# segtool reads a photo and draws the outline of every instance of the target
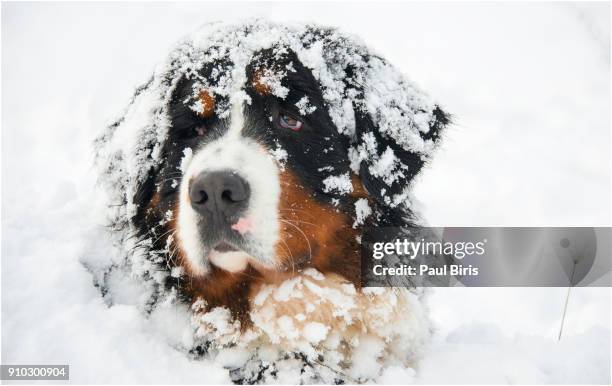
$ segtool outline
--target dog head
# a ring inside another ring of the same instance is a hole
[[[179,267],[190,277],[204,279],[220,271],[234,273],[246,270],[288,272],[311,266],[323,271],[333,271],[353,280],[358,273],[359,240],[362,226],[403,226],[410,217],[408,186],[430,155],[449,116],[383,59],[370,53],[360,41],[335,30],[311,26],[289,27],[257,21],[238,26],[212,25],[179,44],[149,83],[139,89],[127,112],[98,139],[98,159],[103,168],[103,181],[119,203],[113,221],[136,231],[158,263]]]

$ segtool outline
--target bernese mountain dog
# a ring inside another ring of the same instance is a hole
[[[138,89],[127,110],[96,139],[97,162],[101,169],[101,182],[108,192],[110,217],[117,242],[125,250],[125,261],[113,265],[128,267],[144,280],[152,283],[149,310],[170,294],[191,307],[197,335],[208,340],[197,349],[201,352],[224,349],[258,353],[258,362],[233,364],[238,382],[262,382],[280,374],[279,359],[298,358],[310,368],[318,363],[320,372],[307,380],[366,382],[380,372],[379,362],[384,355],[406,358],[411,346],[427,333],[414,292],[361,286],[362,237],[366,227],[406,227],[416,223],[409,196],[410,183],[425,164],[450,117],[382,58],[372,53],[357,38],[329,28],[310,25],[286,26],[257,20],[234,25],[219,23],[209,25],[180,42],[150,80]],[[357,352],[375,352],[373,363],[366,357]],[[403,336],[391,331],[405,329]],[[322,368],[334,374],[325,377]],[[103,277],[98,285],[108,286]]]

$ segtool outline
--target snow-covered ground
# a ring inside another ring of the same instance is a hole
[[[478,225],[483,226],[610,226],[610,25],[608,4],[489,3],[256,3],[52,4],[2,3],[2,364],[70,364],[73,383],[229,383],[228,373],[217,363],[192,361],[172,347],[190,342],[187,315],[182,309],[161,310],[145,320],[129,297],[108,309],[79,261],[82,256],[109,254],[93,172],[91,139],[108,119],[115,116],[176,40],[206,21],[260,16],[283,22],[295,20],[334,25],[358,34],[453,113],[457,124],[449,131],[440,151],[414,187],[429,223],[442,226]],[[417,371],[389,368],[380,381],[393,383],[610,383],[610,288],[575,288],[571,294],[563,341],[556,341],[566,288],[435,289],[428,303],[438,331]]]

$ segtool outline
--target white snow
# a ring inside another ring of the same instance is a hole
[[[304,96],[295,104],[299,111],[301,115],[307,115],[312,114],[315,110],[316,112],[316,106],[311,105],[308,97]]]
[[[381,383],[450,384],[580,384],[586,382],[597,384],[609,384],[609,345],[604,343],[610,341],[610,330],[602,327],[592,329],[559,342],[549,338],[522,334],[513,338],[505,337],[490,341],[483,341],[481,335],[492,328],[499,329],[499,327],[475,323],[458,329],[469,328],[474,332],[455,341],[450,337],[438,340],[430,345],[421,362],[419,369],[415,372],[411,369],[387,368],[381,378]],[[444,372],[439,368],[444,362]]]
[[[330,328],[321,323],[317,322],[312,322],[305,325],[303,333],[305,338],[311,343],[317,344],[318,343],[325,339]],[[301,319],[296,316],[297,320]],[[302,315],[301,313],[297,315]]]
[[[363,224],[366,219],[372,214],[372,210],[369,205],[367,199],[363,198],[359,198],[355,203],[355,210],[356,214],[355,221],[353,225],[354,229],[358,226]]]
[[[280,145],[281,144],[276,144],[276,147],[269,152],[276,161],[279,166],[279,170],[283,171],[285,167],[285,165],[288,159],[288,155],[287,151],[283,149]]]
[[[181,173],[185,173],[189,164],[190,163],[193,156],[193,152],[191,148],[187,148],[183,150],[183,156],[181,160],[180,167]]]
[[[244,360],[244,352],[228,353],[215,361],[193,361],[181,349],[191,345],[193,333],[188,309],[169,303],[144,319],[140,305],[147,290],[134,281],[118,281],[112,308],[104,302],[79,260],[86,255],[88,264],[103,266],[109,258],[121,263],[105,233],[105,213],[96,204],[105,201],[91,166],[91,141],[108,118],[122,110],[137,85],[143,83],[179,37],[212,19],[237,19],[256,15],[283,22],[314,20],[356,33],[447,107],[457,122],[415,186],[414,197],[423,207],[425,217],[434,225],[458,226],[523,225],[610,226],[609,4],[572,4],[400,3],[384,4],[385,22],[372,22],[382,5],[365,3],[317,3],[233,4],[97,4],[7,3],[2,8],[3,55],[2,142],[2,363],[70,363],[73,383],[230,383],[229,374],[221,365],[235,365]],[[572,290],[563,340],[556,341],[566,288],[435,289],[428,301],[436,332],[417,369],[386,366],[379,383],[610,383],[610,288],[579,288]],[[337,125],[350,134],[355,128],[344,102],[331,112]],[[421,133],[427,117],[416,113],[410,118]],[[317,65],[317,44],[301,60]],[[166,123],[161,122],[147,137],[155,141]],[[118,139],[126,149],[135,144],[132,137]],[[331,82],[330,74],[320,73],[321,80]],[[143,116],[135,114],[131,118],[136,125]],[[394,85],[380,84],[382,91]],[[316,311],[312,305],[303,314]],[[284,383],[294,383],[289,374]]]
[[[336,276],[330,275],[325,276],[311,268],[292,279],[278,285],[265,285],[258,295],[251,311],[252,325],[244,326],[243,332],[239,335],[240,324],[230,322],[227,310],[215,308],[210,312],[196,314],[193,319],[198,329],[198,336],[211,340],[211,349],[221,354],[225,361],[231,360],[240,361],[242,357],[232,353],[238,347],[241,354],[246,350],[252,354],[242,367],[242,373],[248,376],[250,368],[263,361],[273,361],[278,378],[284,378],[303,368],[304,361],[295,361],[293,357],[283,358],[282,353],[300,352],[313,363],[313,371],[299,377],[302,382],[334,382],[328,371],[332,369],[333,376],[352,382],[374,380],[379,376],[382,368],[391,364],[414,366],[430,330],[418,295],[405,289],[382,288],[375,291],[358,292],[353,285]],[[263,383],[275,380],[264,375]],[[199,302],[193,309],[200,310],[203,302]]]
[[[268,69],[266,69],[261,75],[259,79],[258,79],[260,83],[270,89],[271,93],[276,96],[283,99],[288,95],[289,89],[281,85],[282,79],[286,76],[286,72],[274,72]]]
[[[344,194],[349,193],[353,191],[353,187],[348,173],[343,174],[335,176],[329,176],[323,180],[324,186],[324,192],[334,192],[340,194]]]
[[[380,157],[374,156],[375,160],[369,168],[369,170],[373,176],[378,176],[382,178],[385,183],[389,185],[396,181],[397,181],[404,177],[404,173],[402,172],[403,166],[390,147],[387,147]]]

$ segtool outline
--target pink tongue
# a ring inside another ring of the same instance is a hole
[[[241,234],[245,234],[245,233],[249,232],[252,226],[251,220],[246,218],[240,218],[238,222],[235,224],[231,225],[232,229],[237,231]]]

